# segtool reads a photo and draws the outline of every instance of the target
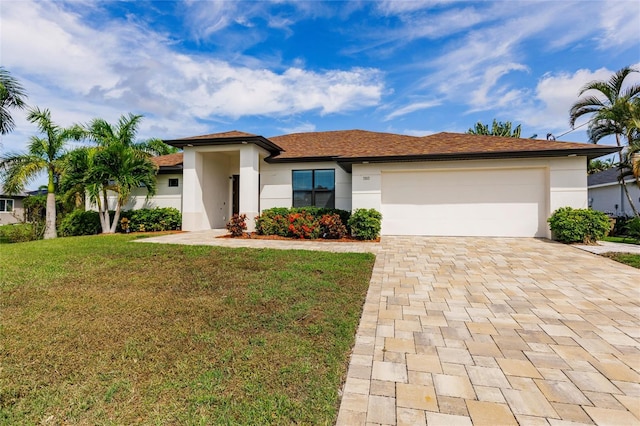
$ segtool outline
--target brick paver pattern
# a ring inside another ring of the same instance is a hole
[[[384,237],[376,249],[377,256],[343,391],[337,425],[566,425],[585,424],[608,425],[640,425],[640,271],[573,247],[538,239],[503,238]]]

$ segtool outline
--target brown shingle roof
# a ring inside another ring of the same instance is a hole
[[[222,144],[236,142],[245,136],[271,150],[272,154],[267,161],[293,161],[307,159],[333,159],[345,163],[357,161],[398,161],[407,160],[493,158],[516,158],[544,156],[584,155],[591,159],[617,151],[617,147],[579,143],[453,133],[444,132],[422,137],[358,130],[343,130],[337,131],[298,133],[272,137],[268,139],[242,132],[235,131],[191,137],[168,142],[175,146],[190,146],[189,140],[199,141],[198,145]],[[166,160],[159,156],[156,161],[159,166],[176,166],[182,163],[182,154],[171,154]]]
[[[159,167],[171,167],[181,165],[183,162],[183,153],[176,153],[167,155],[152,157],[152,161]]]
[[[252,134],[235,130],[231,131],[197,136],[183,138],[180,140],[191,140],[212,139],[230,138],[247,137],[254,137],[259,135]]]
[[[493,154],[518,154],[563,151],[582,151],[586,154],[597,151],[616,151],[614,147],[596,147],[591,144],[540,140],[452,133],[442,133],[421,137],[357,130],[303,133],[279,136],[269,139],[283,148],[284,152],[275,157],[274,160],[325,156],[345,160],[361,158],[451,156]]]

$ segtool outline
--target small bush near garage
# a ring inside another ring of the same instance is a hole
[[[382,214],[374,209],[355,209],[352,213],[347,225],[350,227],[352,235],[358,239],[367,240],[373,240],[379,237],[381,229],[381,224]]]
[[[99,213],[95,211],[90,211],[76,210],[65,216],[61,223],[59,229],[60,235],[66,237],[71,236],[94,235],[101,232],[101,227]]]
[[[587,244],[594,243],[606,235],[610,228],[610,222],[609,218],[605,213],[589,209],[574,209],[570,207],[564,207],[555,211],[548,220],[554,239],[566,243],[583,243]]]
[[[121,213],[121,217],[128,219],[128,227],[130,232],[141,232],[158,231],[179,230],[181,227],[182,219],[180,211],[175,208],[168,207],[167,208],[142,209],[125,211]],[[122,233],[122,220],[119,225],[118,230]]]

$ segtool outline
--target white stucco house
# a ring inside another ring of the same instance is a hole
[[[485,236],[551,237],[546,220],[554,210],[563,206],[585,209],[588,205],[586,165],[588,160],[617,151],[616,147],[589,144],[450,133],[442,133],[421,137],[355,130],[289,134],[270,138],[237,131],[166,140],[167,144],[183,149],[183,154],[174,154],[171,159],[159,157],[160,173],[158,195],[149,202],[160,205],[159,198],[175,206],[180,200],[183,219],[182,229],[188,231],[223,228],[233,213],[245,213],[249,219],[249,231],[254,228],[253,218],[263,210],[273,207],[296,207],[312,205],[350,210],[358,208],[375,208],[383,214],[382,235]],[[167,194],[170,188],[175,188],[175,194]]]
[[[588,196],[589,206],[596,210],[604,212],[612,216],[633,216],[633,211],[630,206],[622,185],[618,180],[619,171],[615,168],[611,168],[588,176]],[[640,189],[632,176],[625,179],[626,186],[630,196],[636,208],[640,209]]]

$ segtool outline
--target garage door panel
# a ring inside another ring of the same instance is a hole
[[[383,235],[433,235],[504,236],[544,236],[546,232],[546,190],[545,169],[527,169],[523,170],[478,170],[390,173],[382,173],[382,193]]]

